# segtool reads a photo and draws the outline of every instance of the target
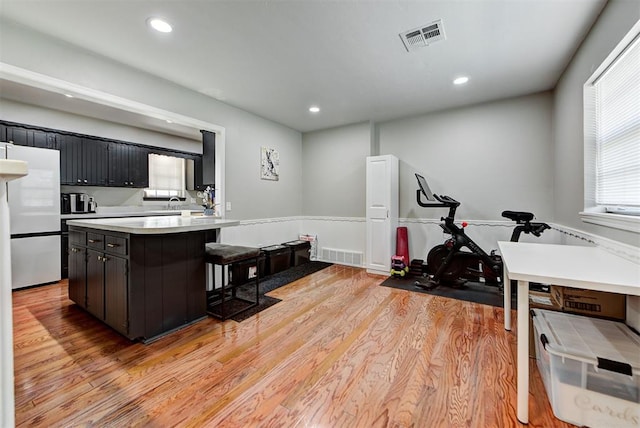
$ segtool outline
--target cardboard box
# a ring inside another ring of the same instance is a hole
[[[561,307],[555,303],[551,296],[550,292],[543,292],[533,291],[529,290],[529,303],[530,309],[543,309],[557,311],[562,311]],[[530,358],[536,358],[536,349],[535,342],[538,338],[535,337],[532,317],[530,312],[529,317],[529,354]]]
[[[621,294],[599,291],[588,290],[552,285],[550,290],[552,298],[557,305],[561,307],[564,312],[624,321],[626,316],[626,296]]]

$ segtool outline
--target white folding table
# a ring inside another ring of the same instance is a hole
[[[543,283],[585,289],[611,292],[629,295],[640,296],[640,265],[597,247],[510,242],[498,242],[504,265],[504,317],[506,330],[511,330],[511,280],[517,280],[518,286],[517,310],[519,315],[517,325],[517,417],[520,422],[528,424],[529,358],[529,302],[528,298],[530,282]]]

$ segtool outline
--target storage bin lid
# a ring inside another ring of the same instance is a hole
[[[533,309],[534,322],[540,334],[544,334],[548,342],[544,347],[549,353],[591,363],[598,366],[599,360],[606,360],[610,362],[626,364],[632,367],[634,375],[640,373],[640,336],[636,334],[624,323],[540,309]],[[540,340],[540,335],[535,339]]]
[[[282,245],[273,245],[271,246],[259,248],[263,251],[268,252],[279,251],[277,250],[287,249],[288,251],[288,248]]]
[[[286,242],[281,245],[290,246],[301,246],[310,247],[310,241],[296,240],[294,241]]]

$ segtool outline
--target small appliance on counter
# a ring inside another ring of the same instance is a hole
[[[89,197],[88,206],[88,212],[91,213],[95,213],[97,208],[97,203],[94,199],[93,197]]]
[[[60,204],[61,214],[69,214],[71,213],[71,209],[70,194],[68,193],[61,193],[61,194]]]
[[[86,213],[95,212],[95,208],[97,205],[89,195],[85,193],[61,193],[61,214],[69,214]],[[93,205],[93,211],[91,208]]]

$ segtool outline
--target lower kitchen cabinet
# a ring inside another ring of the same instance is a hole
[[[113,236],[77,230],[70,227],[69,236],[69,298],[97,318],[103,321],[122,334],[128,335],[128,259],[121,256],[123,247],[126,251],[127,240],[120,236]]]
[[[86,248],[69,241],[68,255],[68,288],[69,298],[82,307],[86,307]]]
[[[138,235],[69,226],[69,297],[81,307],[129,339],[149,340],[198,320],[206,316],[205,264],[204,259],[207,233],[203,231],[161,235]]]
[[[86,279],[86,309],[95,316],[123,334],[127,335],[127,263],[127,259],[94,250],[87,250]]]
[[[102,253],[92,250],[88,250],[87,253],[86,276],[86,302],[85,309],[99,319],[104,321],[104,267],[102,259]]]
[[[104,294],[105,322],[120,333],[126,335],[128,334],[128,323],[129,319],[128,314],[128,261],[122,258],[109,255],[103,256],[104,270]]]

